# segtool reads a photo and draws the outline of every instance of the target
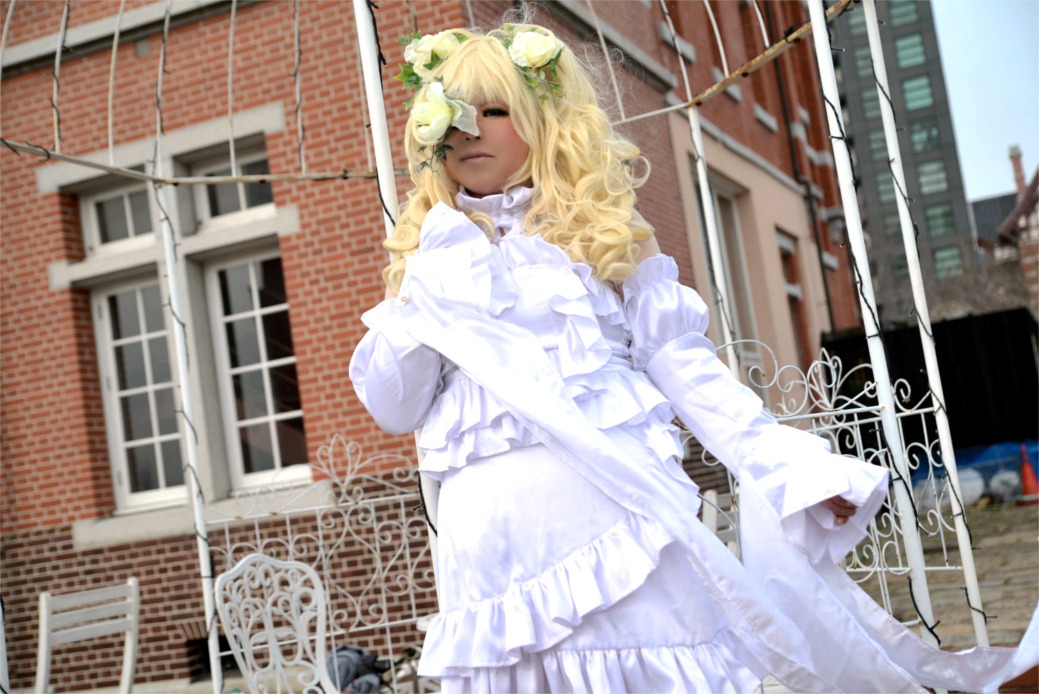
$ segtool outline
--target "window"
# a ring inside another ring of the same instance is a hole
[[[904,255],[894,256],[892,263],[892,270],[895,277],[902,277],[908,275],[908,265],[906,257]]]
[[[865,20],[864,11],[856,7],[855,5],[851,5],[846,15],[851,34],[854,36],[863,36],[867,34],[867,29]]]
[[[871,155],[872,159],[876,161],[886,161],[888,155],[884,130],[871,130],[868,136]]]
[[[935,150],[941,146],[939,131],[936,121],[932,119],[918,121],[910,124],[910,138],[912,149],[914,153],[922,153]]]
[[[898,212],[886,212],[883,217],[883,225],[885,235],[891,237],[900,235],[901,231],[901,224]]]
[[[239,260],[212,268],[209,274],[210,302],[215,319],[221,376],[221,388],[227,430],[233,433],[227,437],[233,475],[239,486],[269,481],[271,474],[291,466],[300,465],[303,473],[309,473],[294,349],[281,261],[277,256],[243,261]]]
[[[918,12],[916,4],[919,0],[891,0],[889,3],[889,20],[893,26],[901,26],[918,21]]]
[[[121,506],[133,503],[151,503],[169,500],[184,500],[182,452],[170,357],[170,334],[165,321],[165,313],[158,284],[151,282],[95,295],[95,306],[98,317],[98,339],[104,386],[104,403],[109,435],[109,447],[118,499]]]
[[[273,195],[270,183],[238,183],[221,183],[205,186],[205,195],[196,195],[196,210],[199,220],[204,222],[213,218],[272,203]],[[227,155],[195,165],[193,172],[201,176],[261,175],[269,173],[268,163],[265,151],[247,150],[237,154],[233,172]]]
[[[928,107],[933,105],[934,101],[929,77],[925,75],[908,79],[903,82],[903,91],[905,102],[905,108],[910,111]]]
[[[947,278],[961,276],[963,273],[963,266],[961,253],[959,247],[952,247],[938,248],[934,249],[933,254],[936,275],[940,278]]]
[[[889,203],[896,201],[895,188],[892,175],[889,171],[882,171],[876,175],[876,182],[879,199],[881,203]]]
[[[899,68],[907,68],[924,64],[925,60],[924,47],[922,36],[918,34],[914,34],[896,39],[895,44],[896,61]]]
[[[877,89],[871,85],[862,92],[862,106],[863,114],[866,119],[876,119],[881,117],[881,108]]]
[[[856,74],[860,77],[872,76],[874,73],[872,58],[869,45],[856,48],[854,54]]]
[[[118,190],[108,190],[98,195],[82,197],[80,210],[84,233],[84,239],[88,252],[95,252],[102,248],[107,248],[132,239],[147,237],[152,234],[153,226],[150,209],[148,190],[143,186],[136,186]]]
[[[943,192],[948,189],[948,184],[947,175],[944,162],[940,160],[925,162],[918,164],[917,169],[920,193],[924,195]]]
[[[951,204],[945,203],[941,204],[926,206],[924,212],[926,225],[929,236],[937,238],[954,234],[956,229],[954,214]]]
[[[807,319],[804,306],[805,302],[803,290],[800,281],[800,271],[797,252],[797,238],[777,230],[777,240],[779,248],[785,287],[792,324],[792,331],[800,365],[802,369],[807,369],[812,360],[810,352]]]

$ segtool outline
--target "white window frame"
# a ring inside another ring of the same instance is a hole
[[[143,183],[117,185],[79,196],[78,202],[84,248],[88,256],[95,256],[131,252],[148,248],[156,244],[158,221],[150,185]],[[142,191],[146,193],[148,203],[151,231],[145,234],[135,234],[119,241],[102,242],[100,227],[96,206],[100,203],[119,197],[123,198],[128,224],[133,224],[133,216],[129,200],[129,196]]]
[[[239,255],[208,264],[205,268],[206,301],[209,313],[223,423],[225,450],[233,489],[240,489],[275,484],[296,484],[312,481],[312,469],[310,464],[298,464],[281,467],[280,452],[275,445],[273,451],[275,466],[273,470],[245,473],[238,434],[239,426],[233,389],[233,374],[240,370],[231,367],[218,276],[221,270],[240,265],[249,265],[269,259],[282,257],[277,251],[268,251]],[[284,419],[303,418],[305,427],[305,415],[302,405],[298,412],[275,414],[268,414],[260,419],[267,422],[274,422]],[[269,361],[265,355],[260,358],[265,369],[275,365],[298,364],[294,349],[293,357]],[[261,308],[257,303],[250,313],[257,315],[273,312],[273,308]],[[269,380],[264,378],[267,403],[273,402]],[[287,302],[284,310],[291,312]],[[261,351],[263,348],[263,340],[260,334]]]
[[[245,201],[244,183],[237,183],[240,206],[238,211],[215,216],[211,214],[208,198],[208,184],[198,184],[193,187],[193,201],[195,215],[200,232],[211,231],[248,224],[255,220],[268,218],[276,213],[276,206],[274,202],[246,208]],[[223,169],[231,169],[230,152],[225,152],[218,156],[206,158],[191,165],[191,176],[204,176]],[[251,146],[235,152],[235,164],[231,174],[240,175],[243,166],[270,159],[266,150],[263,146]]]
[[[116,294],[143,289],[152,286],[157,287],[163,306],[167,300],[159,276],[150,276],[131,281],[97,288],[92,294],[92,308],[95,319],[94,332],[101,378],[103,407],[108,450],[118,511],[123,511],[185,503],[187,499],[185,483],[134,493],[130,487],[129,462],[126,455],[127,441],[123,427],[116,357],[117,341],[111,336],[113,322],[108,299]],[[172,329],[167,311],[163,310],[162,316],[171,381],[175,412],[180,410],[176,365],[173,352]],[[176,416],[177,434],[160,434],[156,426],[157,412],[152,409],[152,436],[141,440],[179,440],[182,465],[187,458],[180,417]],[[157,389],[149,371],[148,385],[134,389],[152,395]],[[161,464],[157,469],[161,479],[164,474]]]

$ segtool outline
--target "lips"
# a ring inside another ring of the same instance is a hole
[[[462,161],[467,161],[475,159],[486,158],[490,158],[491,155],[483,152],[474,152],[466,154],[459,159]]]

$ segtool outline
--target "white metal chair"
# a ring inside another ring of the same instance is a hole
[[[323,586],[317,573],[310,565],[296,561],[283,561],[260,554],[250,554],[228,571],[218,576],[215,583],[216,606],[223,629],[249,692],[340,692],[326,669],[326,600]]]
[[[701,495],[702,502],[701,509],[701,519],[704,525],[722,541],[735,556],[740,557],[738,528],[736,518],[738,512],[736,504],[732,496],[728,493],[719,495],[716,490],[706,490]]]
[[[133,683],[137,652],[140,595],[137,578],[131,577],[123,584],[115,586],[60,595],[43,592],[39,597],[40,631],[35,689],[36,694],[45,694],[49,686],[52,651],[57,646],[125,632],[123,663],[119,689],[123,693],[130,693]]]

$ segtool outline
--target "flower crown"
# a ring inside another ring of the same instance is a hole
[[[417,105],[410,101],[405,104],[411,109],[415,136],[422,149],[432,148],[432,157],[420,164],[420,169],[430,165],[432,161],[443,161],[450,146],[443,142],[452,127],[479,136],[474,107],[459,99],[452,99],[445,94],[441,80],[430,82],[423,99]],[[558,96],[563,92],[557,76],[557,66],[565,45],[554,37],[536,29],[527,29],[517,33],[514,25],[507,24],[501,41],[516,68],[522,75],[527,86],[544,100],[550,96]],[[405,62],[395,78],[403,83],[405,87],[416,90],[426,84],[432,71],[457,50],[468,37],[464,34],[451,31],[444,31],[437,34],[423,35],[416,32],[397,41],[403,45]]]

